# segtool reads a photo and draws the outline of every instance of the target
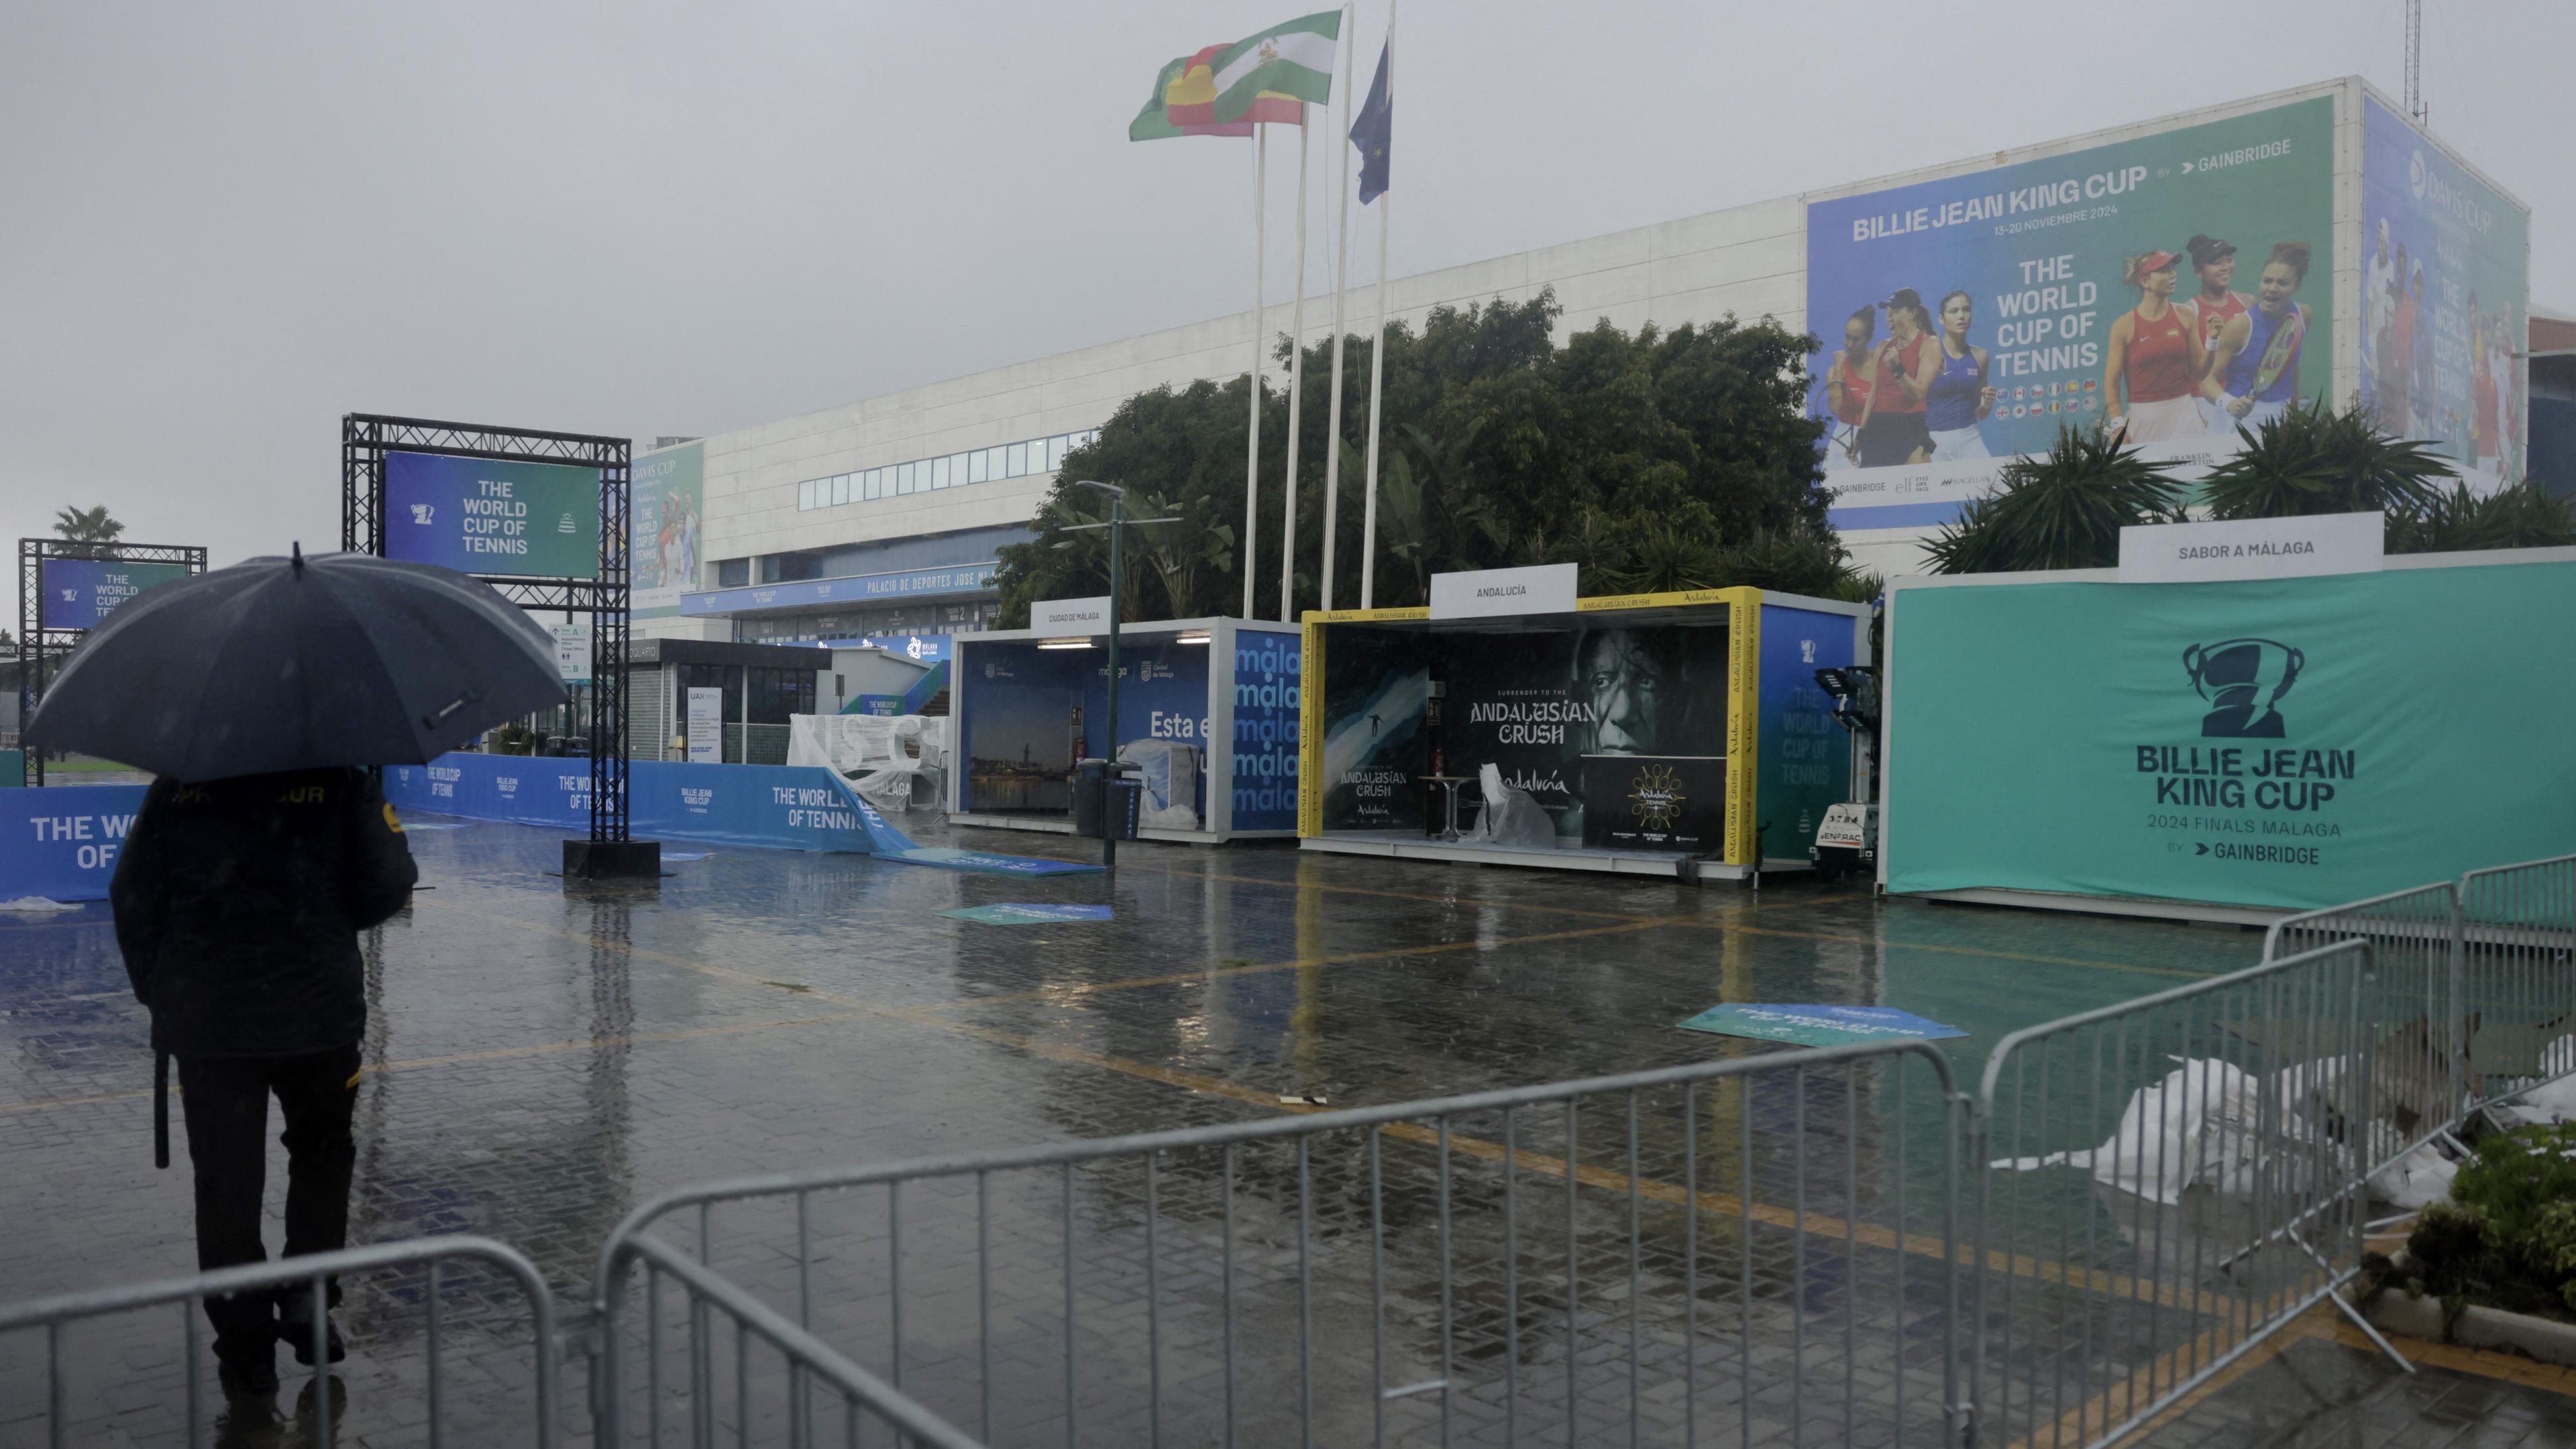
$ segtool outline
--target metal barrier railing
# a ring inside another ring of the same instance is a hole
[[[2446,881],[2284,918],[2267,928],[2262,959],[2275,962],[2335,942],[2360,939],[2371,944],[2376,979],[2363,1006],[2363,1021],[2375,1023],[2380,1035],[2365,1145],[2371,1170],[2382,1168],[2435,1138],[2449,1135],[2461,1121],[2469,1042],[2461,1009],[2463,957],[2459,887]]]
[[[2323,1299],[2359,1271],[2369,1166],[2356,1129],[2371,1113],[2378,1034],[2368,1011],[2376,989],[2371,945],[2350,940],[2189,986],[2009,1034],[1987,1060],[1970,1142],[1982,1169],[1975,1217],[1979,1340],[1972,1385],[1981,1442],[2101,1444],[2125,1435]]]
[[[1941,1051],[1912,1041],[1771,1055],[1459,1097],[840,1170],[739,1179],[666,1194],[629,1216],[601,1257],[602,1401],[625,1405],[624,1364],[639,1340],[659,1384],[704,1371],[628,1320],[628,1265],[639,1258],[675,1275],[682,1255],[651,1230],[692,1216],[700,1282],[739,1282],[909,1395],[985,1439],[1135,1444],[1673,1440],[1839,1432],[1842,1442],[1944,1444],[1964,1430],[1956,1343],[1958,1095]]]
[[[333,1443],[335,1413],[324,1335],[328,1285],[332,1279],[413,1267],[426,1268],[424,1427],[429,1445],[445,1443],[443,1269],[452,1262],[479,1262],[499,1270],[524,1295],[530,1318],[529,1350],[534,1358],[535,1405],[524,1439],[546,1449],[557,1443],[558,1371],[553,1299],[537,1271],[522,1254],[497,1241],[465,1235],[393,1242],[218,1270],[185,1277],[71,1293],[0,1306],[0,1337],[41,1329],[45,1336],[46,1442],[60,1449],[74,1442],[68,1375],[74,1361],[73,1324],[175,1302],[183,1319],[184,1444],[201,1443],[207,1422],[198,1308],[209,1297],[247,1292],[310,1292],[313,1305],[313,1443]],[[99,1442],[98,1434],[84,1432],[80,1442]]]
[[[2533,1085],[2576,1074],[2576,861],[2576,857],[2561,857],[2470,872],[2460,883],[2463,940],[2462,1001],[2468,1057],[2467,1104],[2472,1110],[2493,1106]]]
[[[841,1442],[860,1444],[870,1423],[894,1431],[894,1441],[946,1449],[981,1449],[981,1444],[865,1371],[739,1287],[657,1240],[639,1235],[620,1239],[603,1277],[609,1295],[593,1378],[599,1442],[610,1446],[629,1442],[627,1416],[634,1408],[620,1388],[619,1367],[627,1347],[615,1329],[627,1309],[629,1267],[644,1266],[644,1428],[650,1444],[661,1445],[664,1411],[671,1406],[663,1382],[661,1288],[666,1277],[682,1291],[688,1333],[683,1349],[687,1441],[691,1446],[772,1441],[781,1430],[793,1447],[817,1444],[830,1416],[830,1404],[817,1412],[816,1393],[838,1400]],[[716,1316],[720,1311],[734,1327],[729,1415]],[[752,1357],[755,1340],[775,1351],[779,1372]]]
[[[989,1441],[1288,1443],[1825,1438],[1847,1444],[2109,1443],[2147,1424],[2302,1313],[2328,1300],[2388,1348],[2335,1292],[2357,1272],[2372,1173],[2535,1083],[2576,1073],[2576,856],[2510,866],[2276,922],[2255,968],[2007,1035],[1968,1098],[1939,1048],[1913,1041],[1795,1052],[1352,1110],[1218,1123],[1088,1141],[721,1182],[666,1193],[630,1214],[598,1255],[591,1403],[600,1444],[663,1443],[669,1418],[690,1445],[864,1438],[964,1449]],[[322,1296],[331,1277],[425,1267],[427,1440],[443,1438],[442,1274],[464,1259],[496,1267],[529,1302],[539,1445],[555,1443],[560,1402],[552,1300],[528,1260],[498,1242],[460,1236],[390,1244],[0,1307],[0,1335],[42,1329],[50,1442],[72,1442],[73,1327],[84,1319],[176,1302],[184,1319],[188,1440],[205,1418],[196,1307],[208,1295],[283,1288]],[[1968,1236],[1959,1221],[1962,1162],[1979,1174]],[[314,1373],[322,1443],[338,1410]]]

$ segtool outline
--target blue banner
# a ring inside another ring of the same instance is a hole
[[[902,571],[871,575],[768,584],[681,595],[681,612],[688,616],[723,615],[749,610],[887,600],[936,595],[988,591],[999,564],[987,561],[939,568]]]
[[[865,853],[891,853],[914,845],[826,769],[634,760],[630,766],[630,822],[636,837],[708,841],[739,846]],[[453,753],[430,764],[386,767],[385,795],[400,809],[587,832],[590,794],[588,759]]]
[[[113,610],[128,599],[152,587],[186,577],[191,570],[183,563],[133,563],[120,561],[46,558],[41,563],[42,627],[46,629],[92,629],[104,623]]]
[[[2401,117],[2373,99],[2364,100],[2362,316],[2360,395],[2390,435],[2431,440],[2481,494],[2523,475],[2527,383],[2529,224],[2528,211],[2494,191]]]
[[[597,469],[558,464],[396,452],[384,456],[384,540],[386,557],[438,565],[469,574],[588,579],[597,577],[600,533],[600,475]]]
[[[1232,826],[1236,830],[1295,830],[1298,799],[1297,774],[1303,636],[1297,632],[1237,627],[1233,675],[1234,717]]]
[[[1809,414],[1825,424],[1824,482],[1836,528],[1922,527],[1954,519],[1964,504],[1993,490],[2014,457],[2046,451],[2063,430],[2097,431],[2116,418],[2125,439],[2191,477],[2237,448],[2236,424],[2327,392],[2337,341],[2332,320],[2335,136],[2332,98],[2320,98],[1927,181],[1825,199],[1807,205],[1806,327],[1824,343],[1810,365]],[[2221,390],[2264,412],[2231,412],[2202,394],[2195,370],[2224,337],[2234,337]],[[2228,331],[2269,294],[2282,315]]]
[[[105,899],[117,858],[147,791],[140,784],[21,789],[0,793],[0,899],[39,896],[62,902]]]

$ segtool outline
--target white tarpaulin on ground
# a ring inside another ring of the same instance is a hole
[[[925,772],[944,771],[948,765],[948,717],[936,716],[796,715],[791,715],[787,764],[827,768],[852,781],[857,792],[882,809],[910,809],[914,780]]]

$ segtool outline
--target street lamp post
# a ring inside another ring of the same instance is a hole
[[[1107,527],[1110,537],[1107,646],[1108,681],[1104,733],[1107,743],[1107,769],[1104,774],[1102,865],[1115,869],[1117,830],[1108,817],[1106,787],[1118,757],[1118,698],[1120,671],[1120,597],[1123,586],[1123,532],[1129,526],[1181,521],[1177,516],[1144,520],[1130,520],[1123,518],[1124,487],[1094,480],[1074,480],[1072,486],[1100,490],[1110,495],[1110,519],[1104,524],[1071,525],[1067,532]]]

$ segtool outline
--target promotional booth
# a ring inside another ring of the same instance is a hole
[[[1139,835],[1148,839],[1212,844],[1240,837],[1286,837],[1295,834],[1300,635],[1289,626],[1205,618],[1120,624],[1119,721],[1107,728],[1107,634],[1038,629],[951,635],[951,708],[954,763],[949,776],[949,810],[958,824],[1072,833],[1076,761],[1114,756],[1143,779]]]
[[[2243,524],[2243,529],[2315,528],[2318,539],[2196,543],[2182,533],[2241,526],[2193,523],[2126,532],[2183,539],[2166,568],[1895,579],[1889,592],[1880,881],[1892,893],[2249,923],[2398,890],[2483,867],[2576,853],[2576,754],[2563,739],[2576,699],[2576,548],[2380,557],[2377,514]],[[2369,520],[2347,573],[2208,579],[2229,564],[2318,558],[2334,550],[2337,517]]]
[[[1807,869],[1806,850],[1827,807],[1853,798],[1852,751],[1814,674],[1868,659],[1868,607],[1743,588],[1577,599],[1566,565],[1559,599],[1540,598],[1516,579],[1482,587],[1477,581],[1545,569],[1435,577],[1434,608],[1315,612],[1306,615],[1299,830],[1302,849],[1701,878],[1742,878],[1757,869]],[[1458,612],[1442,607],[1445,580],[1455,580]],[[1512,608],[1531,612],[1486,612],[1480,598]]]

